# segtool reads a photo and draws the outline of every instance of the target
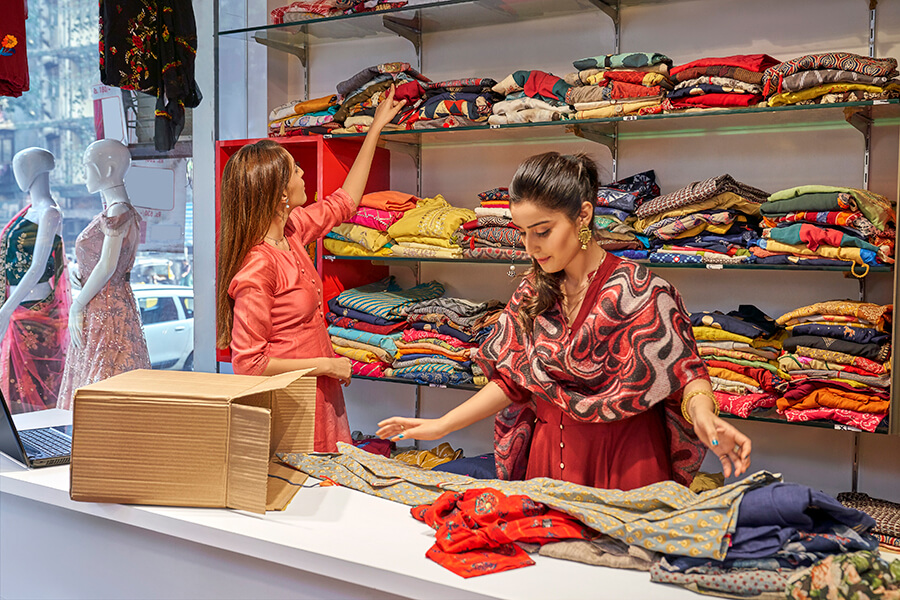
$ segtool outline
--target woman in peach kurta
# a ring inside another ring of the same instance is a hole
[[[244,146],[226,163],[221,184],[221,216],[218,249],[217,313],[218,347],[231,349],[235,374],[272,375],[300,369],[311,369],[317,380],[315,438],[315,451],[336,451],[336,441],[350,442],[350,431],[340,385],[350,383],[350,361],[334,354],[324,322],[322,282],[305,250],[305,245],[325,235],[331,228],[354,215],[362,197],[380,131],[397,113],[405,102],[393,100],[393,87],[376,111],[373,122],[342,188],[320,201],[307,206],[303,172],[283,146],[269,139]]]

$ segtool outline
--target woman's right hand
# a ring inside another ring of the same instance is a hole
[[[443,425],[441,419],[428,419],[397,417],[392,417],[378,423],[379,428],[375,434],[382,439],[389,438],[393,441],[405,439],[430,440],[440,439],[449,433]]]
[[[350,384],[352,372],[350,359],[344,357],[326,358],[326,365],[322,374],[335,379],[338,379],[342,385],[346,386]]]

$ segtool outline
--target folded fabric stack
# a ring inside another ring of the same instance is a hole
[[[389,227],[401,219],[406,212],[414,208],[419,199],[407,193],[388,190],[366,194],[362,197],[359,208],[354,216],[331,230],[326,236],[324,243],[325,248],[333,254],[343,256],[389,256],[394,242],[387,232]]]
[[[572,86],[566,92],[565,101],[574,108],[573,119],[608,118],[632,113],[645,114],[658,111],[660,104],[672,86],[667,76],[667,72],[672,63],[671,59],[660,53],[623,53],[584,58],[574,61],[573,65],[578,71],[565,76],[565,82]]]
[[[424,300],[437,298],[443,295],[444,287],[441,283],[434,281],[403,290],[391,276],[374,283],[344,291],[328,301],[329,311],[326,315],[333,346],[336,353],[351,359],[353,374],[374,377],[388,377],[392,375],[390,369],[398,351],[396,344],[407,323],[402,313],[404,306]]]
[[[887,331],[892,319],[892,306],[844,300],[834,300],[805,306],[786,313],[776,320],[790,332],[783,344],[783,351],[778,360],[780,368],[791,375],[791,380],[777,403],[778,410],[790,421],[828,419],[867,431],[874,431],[887,413],[890,405],[890,335]]]
[[[388,0],[309,0],[300,1],[276,8],[270,11],[271,24],[278,24],[288,23],[326,17],[332,17],[347,14],[377,11],[400,8],[407,5],[408,1]]]
[[[866,494],[857,492],[845,492],[837,495],[837,500],[847,507],[865,512],[875,520],[876,524],[871,533],[879,540],[881,546],[894,552],[900,552],[900,504],[886,500],[871,497]]]
[[[781,351],[785,331],[773,319],[753,305],[740,305],[738,310],[725,313],[717,311],[691,313],[690,317],[699,352],[708,370],[715,396],[723,412],[746,418],[755,410],[773,408],[786,385],[789,376],[778,368],[778,357]]]
[[[885,197],[866,190],[818,185],[806,185],[783,190],[772,195],[760,208],[765,228],[752,251],[759,262],[774,264],[856,265],[869,266],[894,262],[894,251],[896,212]]]
[[[475,213],[470,209],[458,208],[451,205],[440,194],[432,198],[426,198],[419,200],[414,208],[406,212],[403,217],[388,228],[388,233],[396,243],[390,248],[393,255],[418,258],[462,258],[462,251],[454,238],[457,230],[462,224],[475,218]]]
[[[508,188],[498,187],[479,193],[480,206],[475,208],[475,218],[461,225],[456,234],[456,241],[462,248],[462,257],[476,259],[528,260],[520,231],[512,222],[509,209],[509,197]]]
[[[444,442],[429,450],[408,450],[393,454],[393,459],[407,464],[429,470],[462,457],[464,451],[460,448],[455,450],[448,442]]]
[[[401,123],[414,113],[418,104],[424,96],[424,86],[431,81],[411,67],[409,63],[401,62],[392,62],[377,65],[364,69],[348,79],[336,84],[337,92],[343,100],[334,115],[334,121],[343,126],[333,130],[333,133],[360,133],[368,130],[378,104],[384,100],[391,86],[395,85],[395,100],[406,99],[404,108],[385,129],[401,129],[405,127]]]
[[[778,60],[764,54],[704,58],[671,68],[670,75],[676,83],[673,90],[668,94],[666,106],[667,110],[680,110],[696,108],[743,108],[757,105],[763,101],[762,88],[763,72],[768,68],[779,64]]]
[[[767,97],[769,106],[822,104],[850,102],[900,97],[900,82],[897,78],[897,60],[893,58],[878,59],[845,52],[830,52],[804,55],[767,68],[762,77],[763,93]]]
[[[798,484],[774,483],[747,491],[740,502],[730,545],[723,560],[696,558],[680,553],[668,554],[649,568],[651,581],[679,585],[700,593],[739,598],[822,598],[826,596],[800,594],[790,591],[813,590],[824,585],[828,577],[817,571],[819,565],[849,556],[859,557],[872,567],[887,565],[878,558],[878,540],[870,533],[876,522],[865,513],[844,506],[823,492]],[[870,587],[860,587],[871,593],[879,586],[874,584]]]
[[[487,78],[465,78],[424,84],[424,99],[410,118],[403,121],[408,128],[419,129],[431,129],[476,126],[483,124],[491,114],[494,102],[500,99],[500,95],[492,91],[497,81]]]
[[[566,102],[566,94],[571,86],[560,78],[547,72],[536,70],[520,70],[511,74],[492,87],[493,92],[503,99],[494,103],[488,121],[490,125],[501,125],[517,123],[552,121],[570,118],[572,110]]]
[[[660,194],[654,171],[648,170],[599,188],[593,224],[596,239],[603,248],[618,255],[633,259],[646,259],[648,255],[646,249],[649,245],[648,238],[634,229],[633,224],[635,220],[633,214],[637,207]]]
[[[338,126],[334,121],[334,115],[338,109],[338,96],[334,94],[306,101],[299,100],[286,103],[275,108],[269,113],[269,137],[283,137],[299,135],[306,133],[326,133]]]
[[[735,180],[726,174],[699,182],[695,182],[673,193],[662,195],[645,202],[636,209],[634,228],[649,237],[651,246],[650,261],[662,263],[738,263],[751,261],[749,248],[758,237],[758,223],[759,207],[769,197],[768,193]]]

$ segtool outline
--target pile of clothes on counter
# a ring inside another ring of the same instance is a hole
[[[761,471],[733,483],[697,493],[670,480],[631,490],[596,489],[560,481],[480,479],[419,468],[338,443],[339,455],[279,454],[280,460],[311,476],[409,506],[413,517],[435,530],[434,543],[425,556],[462,577],[474,577],[534,565],[533,554],[601,566],[648,571],[651,581],[677,585],[705,594],[758,599],[818,597],[891,597],[900,593],[900,563],[889,564],[879,555],[879,539],[871,533],[880,525],[871,515],[848,505],[865,503],[866,498],[842,497],[843,503],[808,486],[781,482],[780,477]]]

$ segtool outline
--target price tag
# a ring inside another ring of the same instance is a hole
[[[724,268],[724,264],[713,263],[709,263],[705,265],[707,269],[714,270],[720,270]]]
[[[850,425],[834,423],[834,430],[841,430],[850,431],[861,432],[862,430],[856,427]]]
[[[501,126],[498,124],[490,124],[489,127],[489,129],[499,129]]]
[[[326,255],[325,254],[324,259],[330,261],[334,261],[336,257],[335,255]]]
[[[633,121],[638,119],[638,116],[636,115],[627,115],[623,117],[623,121]]]
[[[431,383],[430,382],[429,387],[438,388],[442,388],[446,389],[447,386],[442,384],[435,384]]]

